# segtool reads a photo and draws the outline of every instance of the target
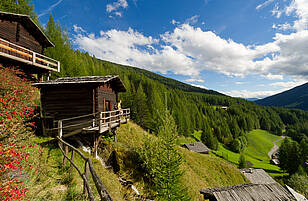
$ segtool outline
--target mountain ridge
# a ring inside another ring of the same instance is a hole
[[[274,106],[290,108],[306,110],[308,110],[308,82],[304,84],[300,85],[293,88],[285,91],[265,98],[260,100],[255,101],[257,104],[267,106]]]

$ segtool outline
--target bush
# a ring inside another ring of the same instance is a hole
[[[28,175],[25,171],[27,164],[27,159],[30,154],[26,151],[29,146],[34,146],[29,144],[27,148],[22,142],[29,137],[31,128],[26,127],[29,125],[33,125],[31,122],[25,123],[26,120],[33,116],[33,104],[31,100],[34,91],[29,82],[22,78],[25,75],[19,71],[9,68],[2,68],[0,71],[0,196],[3,200],[20,199],[26,194],[27,190],[23,183],[25,179]]]
[[[302,194],[306,197],[308,197],[308,187],[307,176],[297,174],[293,174],[287,182],[288,185],[298,192]]]

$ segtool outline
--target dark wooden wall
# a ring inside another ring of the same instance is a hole
[[[89,114],[93,113],[92,106],[93,106],[92,101],[93,100],[91,88],[84,86],[85,87],[70,86],[68,87],[58,87],[48,88],[48,87],[41,89],[41,98],[42,112],[43,116],[54,116],[55,120]]]
[[[97,90],[97,111],[99,112],[104,111],[104,99],[111,102],[111,110],[115,109],[114,108],[114,106],[117,102],[117,97],[116,92],[109,86],[111,85],[104,84],[106,85],[99,86]]]
[[[30,31],[32,30],[27,30],[21,23],[14,21],[10,21],[2,19],[2,21],[0,18],[0,37],[13,43],[31,50],[35,52],[43,54],[44,48],[35,38]]]

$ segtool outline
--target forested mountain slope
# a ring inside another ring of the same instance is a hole
[[[308,83],[301,85],[291,89],[275,95],[259,100],[256,101],[257,104],[268,106],[280,106],[290,108],[295,108],[299,109],[308,110]]]
[[[127,107],[131,108],[131,116],[134,121],[143,128],[152,132],[156,133],[160,116],[166,107],[171,111],[172,115],[175,120],[178,127],[178,131],[180,135],[189,136],[196,130],[202,130],[201,140],[207,144],[211,149],[217,149],[218,145],[218,141],[228,146],[233,150],[238,152],[242,150],[247,144],[245,133],[254,129],[263,129],[279,135],[281,134],[286,125],[304,122],[308,119],[308,114],[304,112],[260,106],[255,103],[241,99],[222,95],[217,92],[201,89],[187,85],[178,81],[161,76],[151,72],[133,67],[120,65],[106,61],[100,60],[86,53],[75,50],[71,47],[68,35],[61,29],[60,25],[55,23],[51,15],[49,21],[45,29],[47,35],[55,45],[55,47],[46,49],[46,55],[61,62],[61,72],[52,74],[52,78],[59,77],[99,75],[106,75],[115,74],[120,76],[128,91],[119,95],[123,103],[123,107]],[[221,108],[221,106],[227,106],[226,110]]]

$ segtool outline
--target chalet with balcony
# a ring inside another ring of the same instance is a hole
[[[109,76],[97,76],[75,77],[58,78],[56,79],[32,84],[41,90],[41,116],[43,129],[43,133],[49,136],[72,139],[76,137],[81,138],[85,140],[89,140],[96,153],[99,137],[107,132],[112,132],[116,139],[116,128],[122,124],[127,123],[130,116],[130,109],[120,109],[119,106],[118,93],[127,91],[119,76]]]
[[[44,49],[48,47],[53,47],[54,45],[46,36],[37,25],[33,22],[29,16],[25,15],[4,12],[0,12],[0,63],[3,66],[13,66],[19,68],[28,74],[37,74],[39,79],[44,75],[44,74],[48,76],[51,71],[60,72],[60,62],[48,57],[44,56]]]

